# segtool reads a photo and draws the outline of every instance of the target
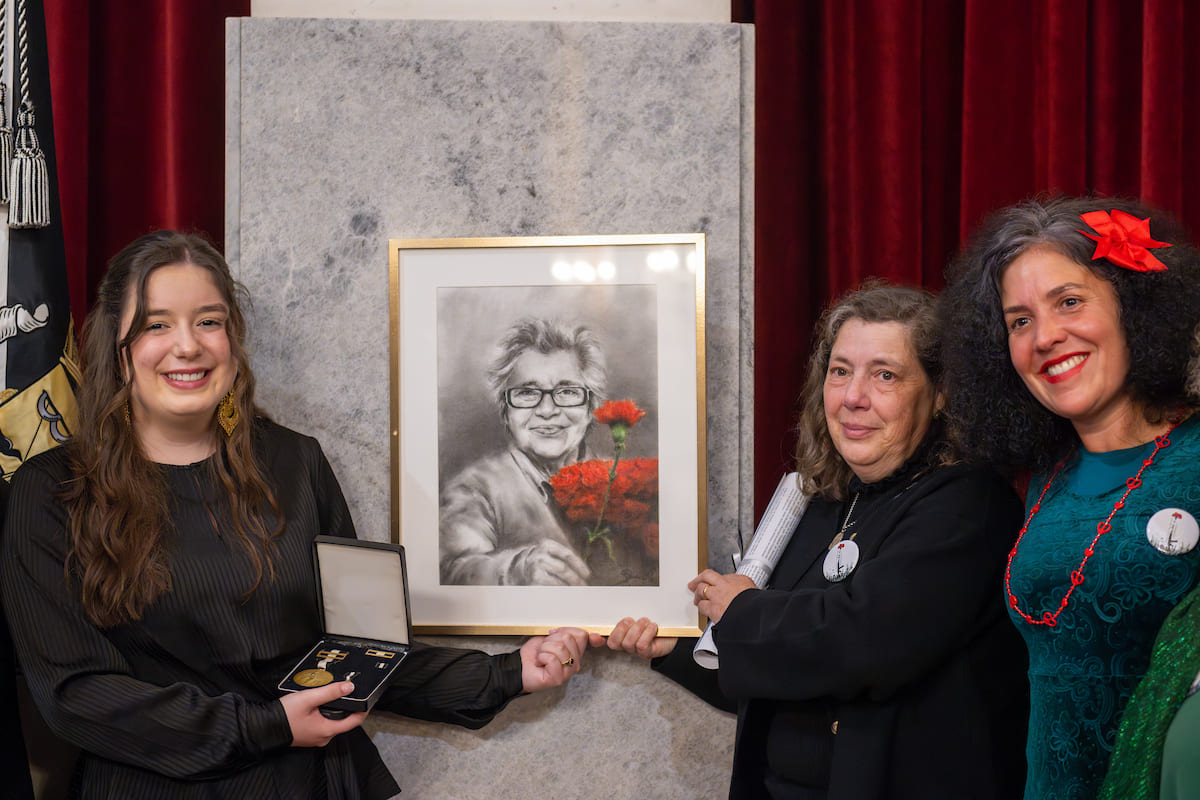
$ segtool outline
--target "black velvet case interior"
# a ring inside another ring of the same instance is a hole
[[[282,692],[296,692],[338,681],[351,680],[356,687],[351,694],[322,706],[322,713],[335,719],[350,712],[367,711],[376,703],[409,650],[411,639],[411,622],[403,547],[396,545],[333,537],[317,536],[314,545],[314,561],[325,635],[278,685]]]

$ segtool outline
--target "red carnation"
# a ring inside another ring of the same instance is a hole
[[[604,495],[608,486],[610,463],[606,461],[590,460],[568,465],[551,477],[549,481],[557,503],[571,520],[577,522],[588,522],[598,518],[604,504]]]
[[[566,466],[549,479],[556,501],[570,521],[579,522],[596,521],[587,531],[588,547],[597,540],[603,541],[611,557],[613,556],[612,525],[617,526],[630,532],[647,553],[657,553],[658,460],[640,458],[621,461],[629,429],[647,414],[631,400],[608,401],[592,413],[598,421],[609,426],[614,446],[614,456],[611,461],[591,460]],[[654,536],[650,536],[645,526],[654,523]]]
[[[548,480],[556,502],[570,521],[588,525],[588,543],[601,539],[611,551],[613,528],[627,531],[649,556],[657,557],[658,459],[637,458],[616,462],[596,459],[575,463],[562,468]],[[650,531],[649,525],[653,525],[653,536]]]
[[[609,426],[614,443],[616,457],[619,458],[625,447],[625,441],[630,428],[646,415],[645,411],[641,409],[630,399],[615,401],[608,401],[593,412],[594,417],[600,422]]]
[[[626,496],[634,496],[644,499],[653,499],[657,497],[658,477],[658,459],[636,458],[620,462],[614,482],[613,489]]]
[[[612,470],[612,460],[591,460],[568,465],[548,479],[557,503],[571,521],[584,522],[598,519],[603,507],[605,517],[610,523],[626,525],[641,522],[649,516],[658,495],[658,459],[639,458],[618,462],[615,476],[609,489],[609,477]],[[604,499],[605,489],[610,490],[606,509]]]
[[[594,416],[600,423],[609,425],[620,424],[628,428],[633,426],[647,414],[631,400],[626,400],[608,401],[593,412]]]

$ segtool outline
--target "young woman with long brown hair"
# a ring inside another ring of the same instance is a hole
[[[28,460],[15,474],[3,551],[3,598],[33,697],[53,732],[83,749],[73,782],[75,796],[92,798],[383,798],[399,790],[361,726],[365,712],[332,721],[318,707],[348,693],[353,684],[339,681],[279,698],[276,685],[321,634],[310,551],[314,535],[355,536],[347,505],[317,441],[273,423],[256,408],[238,288],[219,252],[197,237],[162,230],[133,242],[112,260],[86,324],[80,431],[73,442]],[[503,655],[415,645],[379,706],[397,713],[477,727],[486,723],[517,694],[561,684],[576,672],[586,637],[580,630],[563,629]]]

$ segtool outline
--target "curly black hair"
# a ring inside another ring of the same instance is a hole
[[[949,432],[958,457],[968,462],[989,463],[1011,473],[1024,469],[1047,470],[1079,442],[1071,423],[1047,410],[1030,394],[1010,362],[1007,331],[1001,305],[1000,282],[1005,269],[1023,253],[1035,247],[1050,249],[1087,268],[1114,286],[1119,303],[1121,324],[1131,359],[1126,384],[1133,400],[1146,410],[1147,418],[1156,422],[1177,409],[1196,407],[1196,401],[1187,394],[1188,368],[1193,352],[1193,334],[1200,322],[1200,255],[1181,226],[1165,214],[1130,198],[1039,198],[1002,209],[989,218],[948,270],[948,287],[939,300],[939,323],[943,332],[943,362]],[[1140,272],[1115,266],[1106,259],[1091,260],[1097,244],[1079,231],[1088,227],[1079,217],[1085,212],[1117,209],[1151,222],[1153,238],[1172,244],[1152,252],[1168,268],[1164,271]]]

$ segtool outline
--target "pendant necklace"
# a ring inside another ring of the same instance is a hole
[[[861,490],[855,494],[838,535],[833,538],[822,566],[822,572],[827,581],[836,583],[845,580],[858,565],[862,553],[854,539],[859,531],[855,532],[847,539],[845,533],[859,521],[852,518],[857,502],[861,495]],[[884,507],[893,500],[897,499],[915,486],[924,474],[924,469],[915,473],[910,481],[899,490],[875,506],[875,508]]]
[[[834,538],[830,545],[822,567],[823,576],[830,582],[839,582],[845,579],[856,567],[859,559],[859,546],[852,540],[857,535],[857,531],[848,538],[844,538],[846,531],[854,524],[851,519],[856,504],[861,493],[856,493],[839,532]]]
[[[1177,427],[1181,420],[1174,421],[1163,435],[1154,437],[1155,448],[1143,462],[1137,473],[1126,481],[1126,490],[1105,519],[1096,525],[1097,533],[1085,550],[1080,565],[1070,573],[1070,585],[1054,612],[1046,611],[1037,619],[1019,607],[1017,599],[1011,588],[1011,575],[1012,563],[1029,525],[1040,510],[1041,502],[1071,454],[1057,464],[1034,504],[1009,554],[1005,574],[1005,589],[1010,607],[1029,624],[1053,627],[1057,625],[1059,614],[1066,608],[1075,589],[1084,582],[1084,568],[1094,552],[1097,541],[1112,529],[1111,520],[1119,510],[1123,509],[1128,496],[1142,484],[1141,477],[1145,470],[1152,465],[1159,451],[1170,446],[1169,434]]]

